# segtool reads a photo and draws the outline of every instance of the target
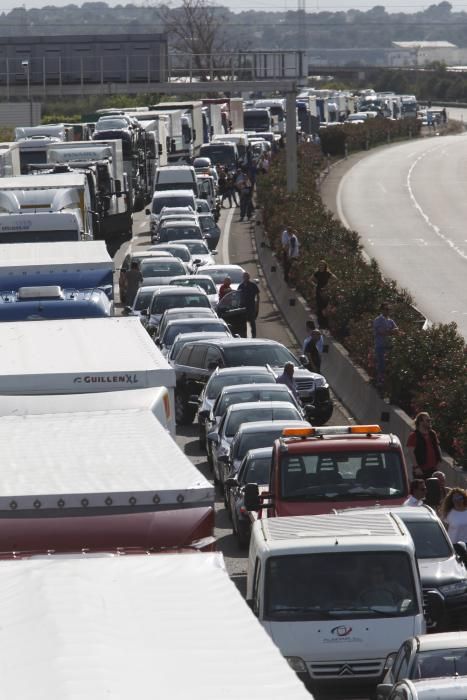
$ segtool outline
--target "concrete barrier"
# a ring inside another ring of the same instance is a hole
[[[409,471],[412,466],[411,457],[405,447],[408,436],[413,428],[413,421],[405,412],[382,399],[365,371],[353,363],[346,349],[329,335],[326,335],[327,352],[322,354],[322,373],[327,379],[335,394],[355,419],[362,424],[380,424],[385,432],[390,432],[398,436],[404,448]],[[284,281],[282,267],[270,245],[261,223],[260,212],[257,212],[257,221],[254,227],[254,236],[258,258],[271,293],[277,306],[285,319],[300,348],[306,333],[306,322],[315,316],[304,299],[296,290],[290,288]],[[452,459],[448,455],[444,455],[439,469],[445,472],[448,485],[467,488],[467,480],[463,470],[455,466]]]

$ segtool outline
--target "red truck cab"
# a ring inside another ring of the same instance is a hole
[[[356,425],[309,428],[285,429],[273,447],[269,491],[260,495],[257,484],[247,484],[245,492],[245,505],[248,510],[258,510],[262,518],[330,513],[335,509],[372,506],[378,504],[384,506],[401,505],[408,496],[409,488],[407,469],[401,444],[398,438],[391,434],[383,434],[378,425]]]

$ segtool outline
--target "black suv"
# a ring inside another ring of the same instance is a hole
[[[300,362],[286,347],[275,341],[267,339],[225,338],[216,339],[192,341],[186,344],[178,355],[173,365],[176,372],[175,402],[176,406],[176,419],[178,423],[191,423],[195,417],[199,396],[211,374],[217,367],[254,366],[269,365],[277,376],[281,375],[285,363],[291,361],[296,367],[294,376],[302,403],[308,406],[307,419],[316,425],[323,424],[329,420],[334,410],[327,381],[323,376],[309,371]]]

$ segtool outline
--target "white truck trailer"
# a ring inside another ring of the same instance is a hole
[[[261,700],[313,700],[254,618],[226,573],[220,553],[175,555],[50,557],[0,562],[0,595],[5,602],[0,637],[3,664],[2,685],[5,696],[21,700],[52,698],[98,700],[133,700],[137,698],[173,700],[208,700],[250,698]]]
[[[0,178],[0,230],[4,235],[0,242],[31,242],[39,240],[87,240],[93,238],[93,206],[92,197],[86,175],[79,173],[67,172],[67,173],[40,175],[29,175]],[[63,215],[74,215],[78,221],[78,231],[75,226],[70,229],[63,220]],[[49,223],[44,223],[44,218],[40,215],[45,215]],[[38,215],[36,231],[35,224],[36,214]]]
[[[107,251],[103,241],[90,241],[60,242],[56,241],[13,245],[0,243],[0,291],[16,291],[21,287],[31,287],[57,285],[63,288],[80,290],[98,288],[103,289],[109,298],[113,300],[113,283],[114,263]],[[0,226],[0,241],[2,238],[2,231]]]
[[[0,324],[0,394],[24,395],[31,394],[66,394],[135,389],[164,386],[169,392],[172,411],[175,382],[175,373],[136,317],[112,317],[53,321],[10,323]]]
[[[171,405],[169,391],[164,387],[152,387],[143,389],[79,394],[29,395],[0,395],[0,416],[19,416],[64,413],[82,413],[86,412],[131,409],[145,409],[152,412],[162,426],[166,429],[175,437],[175,421]]]
[[[17,552],[78,551],[87,548],[96,551],[128,546],[144,549],[193,547],[199,549],[212,549],[214,542],[214,488],[184,454],[149,408],[102,409],[103,401],[97,401],[99,409],[45,414],[11,415],[0,417],[0,442],[6,451],[0,478],[0,553]]]

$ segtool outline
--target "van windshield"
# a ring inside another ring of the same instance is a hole
[[[399,455],[394,452],[374,452],[328,451],[315,454],[288,454],[283,456],[281,478],[281,499],[289,501],[299,500],[314,501],[363,501],[377,498],[378,502],[399,499],[407,494],[407,486],[404,474],[404,469]]]
[[[265,574],[265,619],[276,620],[341,620],[382,617],[404,617],[420,613],[410,556],[405,551],[358,551],[353,552],[296,554],[268,558]],[[329,643],[349,635],[349,628],[336,626],[329,633]]]

